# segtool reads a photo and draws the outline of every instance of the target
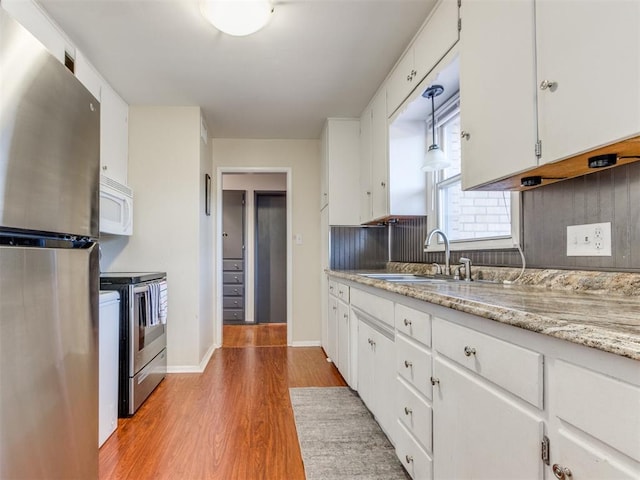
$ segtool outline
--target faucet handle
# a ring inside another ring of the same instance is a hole
[[[465,257],[460,257],[459,261],[461,265],[461,267],[463,267],[465,271],[465,276],[464,280],[467,281],[472,281],[471,274],[471,267],[472,263],[470,259]]]

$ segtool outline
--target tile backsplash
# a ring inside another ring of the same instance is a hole
[[[522,193],[523,244],[527,267],[590,270],[625,271],[640,272],[640,161],[531,190]],[[386,261],[421,263],[444,263],[444,252],[423,253],[423,244],[428,232],[425,218],[419,218],[386,227],[331,227],[331,269],[383,268]],[[567,257],[566,252],[566,226],[602,222],[612,222],[612,257]],[[452,265],[461,256],[468,256],[475,265],[520,267],[521,263],[520,255],[516,249],[452,252]]]

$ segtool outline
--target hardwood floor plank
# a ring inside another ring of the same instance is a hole
[[[345,386],[344,381],[332,363],[327,362],[323,350],[317,347],[291,348],[284,346],[260,346],[260,342],[269,343],[286,341],[286,324],[284,329],[278,327],[263,329],[264,333],[237,332],[237,337],[227,333],[227,329],[247,328],[243,326],[224,326],[225,347],[215,351],[203,374],[169,374],[132,418],[119,420],[119,427],[100,450],[100,479],[254,480],[304,480],[304,471],[288,391],[289,387],[308,386]],[[240,348],[242,339],[253,346]],[[227,340],[236,346],[226,347]]]

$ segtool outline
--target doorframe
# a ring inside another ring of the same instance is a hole
[[[287,345],[292,347],[293,341],[292,316],[293,312],[292,278],[293,266],[292,217],[293,204],[292,179],[292,168],[288,167],[217,167],[216,198],[216,204],[215,261],[216,294],[215,307],[215,330],[216,347],[221,347],[223,338],[223,312],[222,263],[222,178],[223,174],[262,173],[284,173],[286,177],[286,205],[287,263],[286,268],[287,272],[287,303],[286,307]]]

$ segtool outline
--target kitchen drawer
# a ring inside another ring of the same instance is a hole
[[[328,286],[329,292],[331,295],[338,296],[338,284],[337,282],[333,280],[329,280],[328,282]]]
[[[242,309],[224,309],[223,312],[223,320],[244,320],[244,310]]]
[[[402,333],[419,342],[427,346],[431,346],[431,318],[429,314],[422,312],[416,310],[400,304],[395,304],[395,325],[398,332]]]
[[[242,272],[224,272],[223,275],[223,284],[243,284],[244,277]]]
[[[430,406],[411,389],[405,381],[398,377],[397,381],[396,408],[398,420],[411,432],[425,450],[432,451],[432,410]]]
[[[526,401],[539,408],[543,408],[543,355],[539,353],[446,321],[438,318],[433,318],[433,348],[442,354]]]
[[[433,478],[433,472],[432,459],[417,443],[405,427],[402,422],[398,421],[396,444],[395,443],[396,454],[413,480],[429,480]]]
[[[337,294],[338,298],[339,298],[345,302],[348,303],[350,302],[350,290],[349,286],[346,285],[341,283],[337,283]]]
[[[432,387],[431,383],[432,369],[431,354],[423,347],[400,336],[396,336],[396,369],[399,375],[425,396],[430,399],[432,398]]]
[[[640,461],[640,391],[639,387],[563,361],[558,361],[550,367],[550,395],[551,408],[562,421],[572,425],[620,451],[637,461]]]
[[[242,271],[243,269],[243,261],[241,260],[223,260],[223,270],[226,271]]]
[[[392,301],[368,293],[357,289],[352,289],[351,294],[351,304],[373,317],[377,318],[391,327],[394,328],[394,305]]]
[[[226,309],[240,309],[244,308],[244,298],[239,296],[235,296],[237,297],[224,297],[223,300],[223,308]]]
[[[229,285],[223,285],[223,295],[224,297],[235,296],[243,296],[244,294],[244,290],[243,286]]]

